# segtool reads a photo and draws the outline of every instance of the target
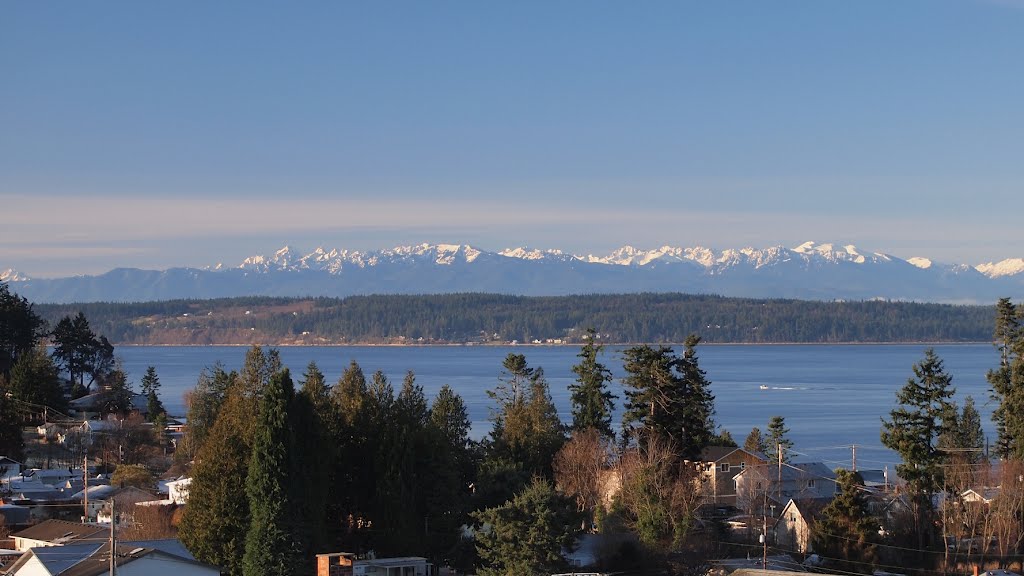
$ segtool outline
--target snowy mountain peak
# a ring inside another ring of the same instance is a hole
[[[499,255],[511,258],[516,258],[524,260],[539,260],[547,258],[552,258],[561,259],[565,255],[563,251],[555,249],[542,250],[538,249],[533,249],[526,247],[519,247],[515,248],[508,248],[498,252]]]
[[[0,282],[26,282],[30,280],[30,278],[24,275],[13,269],[9,268],[0,273]]]
[[[933,261],[927,258],[919,257],[913,257],[909,259],[908,258],[907,262],[921,269],[930,269],[933,265]]]
[[[363,269],[386,264],[396,265],[415,262],[446,266],[472,263],[485,256],[510,258],[528,261],[577,262],[602,265],[649,268],[680,264],[695,267],[695,272],[718,276],[735,269],[759,270],[784,265],[806,269],[842,265],[855,265],[907,263],[921,270],[941,270],[958,273],[975,271],[991,278],[1024,274],[1024,259],[1018,258],[968,267],[938,266],[931,259],[916,257],[905,261],[879,252],[862,251],[852,244],[819,243],[809,241],[792,248],[779,245],[763,248],[750,247],[718,251],[700,246],[683,248],[666,245],[647,250],[625,245],[605,255],[575,255],[555,249],[539,249],[527,247],[507,248],[497,252],[482,251],[469,245],[449,243],[433,244],[426,243],[365,252],[331,249],[321,246],[306,255],[289,245],[275,251],[272,256],[258,255],[247,258],[237,267],[247,271],[259,272],[308,270],[340,275],[346,268]],[[0,279],[8,278],[12,281],[28,279],[9,270]]]
[[[996,278],[1008,276],[1013,276],[1024,273],[1024,258],[1010,258],[995,263],[991,262],[976,266],[975,269],[982,274],[991,278]]]

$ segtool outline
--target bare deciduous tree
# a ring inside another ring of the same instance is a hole
[[[676,450],[666,441],[653,435],[644,448],[632,448],[623,455],[620,464],[622,479],[621,501],[627,513],[627,521],[643,542],[650,546],[669,541],[677,545],[684,540],[696,522],[696,512],[705,495],[707,479],[699,468],[700,464],[679,459]]]
[[[565,494],[575,498],[579,512],[590,512],[595,508],[601,496],[600,480],[602,472],[607,468],[610,456],[610,445],[595,428],[573,432],[571,439],[555,455],[553,466],[557,488]]]
[[[149,540],[177,538],[177,530],[173,521],[176,507],[155,505],[148,506],[136,505],[132,513],[132,523],[118,537],[124,540]]]

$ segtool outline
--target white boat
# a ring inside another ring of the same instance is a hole
[[[766,385],[762,384],[759,388],[762,390],[766,390],[770,388]]]

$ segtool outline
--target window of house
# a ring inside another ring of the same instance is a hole
[[[741,470],[745,470],[745,462],[741,462],[740,464],[740,468]]]
[[[815,480],[813,479],[809,479],[807,484],[809,488],[813,488],[815,485]]]
[[[720,465],[720,471],[724,473],[730,471],[730,464],[728,463],[723,463],[721,464]]]

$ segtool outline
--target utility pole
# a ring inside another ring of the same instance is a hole
[[[763,550],[762,567],[765,571],[767,568],[767,517],[763,512],[763,530],[761,538],[763,545]]]
[[[89,518],[88,505],[88,480],[89,476],[88,469],[88,460],[87,451],[83,461],[83,477],[84,481],[83,500],[83,522],[88,522]]]
[[[113,497],[109,499],[110,505],[111,520],[110,535],[110,549],[109,572],[109,576],[114,576],[116,573],[116,548],[115,525],[115,506]]]
[[[778,466],[778,476],[777,497],[777,501],[779,506],[783,506],[781,495],[782,483],[783,450],[781,442],[777,444]]]

